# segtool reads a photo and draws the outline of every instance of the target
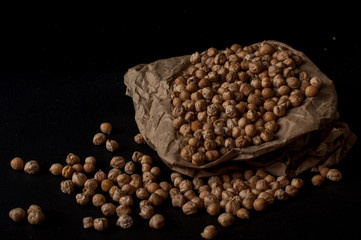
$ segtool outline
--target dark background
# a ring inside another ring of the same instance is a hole
[[[230,239],[356,239],[361,237],[358,219],[361,213],[360,147],[359,140],[338,167],[344,174],[342,181],[337,183],[327,182],[317,189],[310,184],[311,173],[301,174],[307,184],[298,197],[284,202],[277,202],[261,213],[251,212],[250,221],[236,220],[232,227],[223,228],[203,210],[194,216],[185,216],[180,209],[173,209],[169,201],[155,210],[166,217],[166,227],[159,231],[150,229],[147,221],[143,220],[134,212],[135,225],[130,229],[123,230],[114,226],[117,217],[109,218],[110,228],[102,233],[82,229],[82,218],[86,216],[102,216],[100,210],[90,205],[82,206],[76,204],[74,194],[70,196],[61,193],[59,187],[61,177],[52,176],[48,171],[51,164],[56,162],[65,163],[66,154],[73,152],[83,159],[91,154],[98,159],[97,169],[109,170],[109,160],[113,155],[101,147],[92,146],[91,140],[101,122],[108,121],[113,124],[114,130],[111,136],[122,145],[117,153],[129,159],[135,150],[149,154],[163,171],[161,179],[168,180],[170,172],[148,146],[135,144],[132,137],[138,133],[131,98],[125,96],[123,77],[127,69],[141,63],[148,63],[159,59],[188,54],[212,47],[223,49],[237,42],[243,46],[269,39],[284,42],[303,52],[335,83],[339,99],[340,120],[345,121],[356,134],[360,134],[359,112],[360,64],[359,30],[356,23],[359,19],[356,6],[345,5],[328,5],[315,8],[310,5],[294,6],[265,5],[260,3],[234,5],[230,3],[216,4],[209,2],[207,6],[196,7],[185,3],[151,9],[147,6],[96,6],[92,9],[59,6],[5,7],[1,8],[0,45],[0,188],[0,239],[113,239],[117,238],[156,239],[200,239],[200,233],[207,224],[215,224],[219,232],[219,238]],[[41,205],[47,221],[38,226],[32,226],[26,222],[14,223],[8,216],[9,210],[16,207],[27,209],[30,204]],[[14,156],[20,156],[26,161],[34,159],[40,163],[41,171],[34,176],[11,170],[9,163]]]

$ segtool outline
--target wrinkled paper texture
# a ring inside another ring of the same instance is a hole
[[[318,166],[330,166],[338,163],[352,146],[356,139],[355,135],[351,132],[346,123],[337,122],[338,115],[337,110],[337,95],[333,82],[318,69],[316,65],[301,52],[295,50],[286,44],[274,41],[267,41],[287,48],[304,59],[305,63],[300,66],[301,71],[306,71],[311,77],[316,76],[322,81],[323,85],[318,95],[312,98],[306,98],[301,106],[289,109],[285,116],[278,119],[279,129],[275,135],[275,140],[256,146],[251,146],[243,148],[235,148],[215,161],[199,166],[195,166],[188,162],[181,159],[180,154],[182,147],[180,143],[182,137],[178,131],[173,128],[172,123],[173,118],[171,115],[173,107],[171,102],[172,82],[190,65],[189,55],[159,60],[149,64],[140,64],[128,70],[124,77],[124,81],[127,87],[126,94],[132,98],[135,110],[135,119],[140,132],[149,146],[156,150],[159,156],[168,167],[183,174],[194,177],[205,177],[223,173],[234,170],[252,167],[262,167],[274,175],[279,176],[286,175],[290,177],[296,176],[307,169],[317,170]]]

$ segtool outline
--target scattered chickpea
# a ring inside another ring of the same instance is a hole
[[[98,231],[103,231],[107,229],[108,227],[108,220],[105,218],[95,218],[93,222],[94,229]]]
[[[154,210],[153,206],[149,205],[145,205],[147,206],[144,206],[141,208],[140,209],[139,215],[144,219],[150,219],[154,214]]]
[[[80,162],[80,158],[76,155],[73,153],[69,153],[66,158],[66,163],[71,166]]]
[[[91,163],[86,163],[83,165],[83,169],[85,173],[93,173],[95,170],[95,164]]]
[[[34,174],[38,172],[40,168],[39,169],[39,165],[37,161],[33,160],[31,160],[26,163],[24,167],[24,171],[29,174]]]
[[[9,216],[14,222],[19,222],[24,220],[25,218],[25,211],[21,208],[15,208],[11,210],[10,209]]]
[[[118,142],[117,141],[108,139],[107,141],[106,139],[106,149],[110,152],[114,152],[118,150],[119,146]]]
[[[22,170],[23,170],[24,164],[24,163],[23,159],[19,157],[17,157],[13,158],[10,162],[10,164],[12,169],[17,171]]]
[[[262,211],[266,209],[267,205],[267,201],[265,199],[261,198],[258,198],[254,200],[253,204],[253,208],[257,211]]]
[[[101,189],[105,192],[109,192],[109,191],[114,184],[110,179],[104,179],[101,183]]]
[[[120,227],[124,229],[126,229],[130,228],[133,224],[134,222],[131,216],[129,215],[120,215],[116,223],[116,226]]]
[[[45,217],[42,211],[40,210],[42,209],[39,209],[30,211],[28,209],[28,214],[27,219],[29,223],[33,225],[37,225],[41,223],[45,220]]]
[[[330,169],[327,173],[326,175],[327,179],[331,180],[332,181],[340,181],[342,179],[342,175],[340,171],[336,169]]]
[[[70,180],[64,180],[66,181],[62,181],[60,185],[61,190],[63,193],[70,194],[74,191],[74,185],[72,181]]]
[[[239,208],[236,213],[236,216],[241,219],[249,219],[249,211],[245,208]]]
[[[86,229],[93,228],[94,226],[94,221],[92,217],[87,217],[83,218],[83,228]]]
[[[52,174],[57,176],[62,174],[63,167],[62,164],[58,163],[53,163],[55,164],[52,164],[49,170],[50,174],[51,172]]]
[[[95,207],[101,207],[106,201],[106,200],[105,196],[99,193],[95,194],[92,198],[92,202]]]
[[[323,184],[324,180],[324,176],[323,178],[322,176],[318,174],[314,176],[313,176],[311,180],[313,185],[315,186],[319,186]]]
[[[149,222],[149,226],[152,228],[157,229],[157,230],[163,228],[165,224],[165,219],[163,215],[159,214],[156,214],[152,216]]]
[[[119,169],[123,168],[125,164],[125,160],[124,157],[120,156],[116,156],[112,157],[112,158],[110,162],[110,166],[113,168],[115,168]]]
[[[110,134],[112,130],[112,125],[108,122],[103,122],[105,123],[101,123],[100,128],[101,132],[106,134]]]
[[[230,213],[224,213],[220,214],[218,218],[218,222],[224,227],[228,227],[231,226],[234,220],[234,216]]]
[[[116,206],[112,203],[104,203],[101,207],[101,212],[106,216],[111,216],[115,214],[116,212]]]
[[[80,205],[84,205],[88,203],[89,202],[89,198],[86,194],[82,193],[78,193],[77,195],[76,193],[76,202]]]
[[[214,225],[209,225],[207,226],[206,226],[201,234],[201,237],[208,240],[216,238],[218,234],[217,230]]]
[[[218,203],[213,203],[209,205],[208,205],[207,209],[207,213],[212,216],[215,216],[219,214],[220,212],[220,204]]]
[[[102,133],[96,133],[93,138],[92,143],[93,141],[93,144],[98,146],[104,144],[106,140],[106,136]]]
[[[63,167],[62,172],[62,176],[66,178],[68,178],[72,177],[72,175],[74,171],[75,170],[71,167],[73,166],[67,165]]]
[[[86,181],[87,179],[86,175],[82,173],[78,172],[75,172],[72,176],[72,181],[74,185],[74,186],[78,187],[82,187]]]
[[[145,141],[143,135],[140,133],[134,136],[134,141],[138,144],[145,144]]]

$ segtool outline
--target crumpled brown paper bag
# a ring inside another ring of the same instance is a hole
[[[181,147],[181,136],[178,131],[173,128],[172,123],[171,85],[173,81],[189,64],[189,56],[182,56],[159,60],[149,64],[140,64],[128,70],[124,77],[124,81],[127,87],[126,94],[132,97],[135,109],[135,119],[140,132],[149,146],[156,150],[160,158],[172,169],[186,175],[194,177],[204,177],[227,172],[233,170],[252,167],[263,167],[272,174],[277,176],[286,175],[292,177],[308,169],[316,170],[320,166],[330,166],[338,163],[352,146],[356,138],[345,123],[336,122],[338,117],[337,108],[337,95],[333,82],[317,68],[313,62],[302,53],[281,42],[273,41],[267,41],[285,47],[303,58],[305,62],[299,69],[307,72],[312,76],[316,76],[322,81],[323,86],[319,94],[313,98],[306,98],[301,106],[290,109],[284,117],[278,119],[279,128],[273,141],[264,143],[259,146],[251,146],[243,148],[235,148],[215,161],[201,166],[195,166],[181,159],[180,155]]]

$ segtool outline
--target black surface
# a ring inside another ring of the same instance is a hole
[[[70,16],[67,10],[55,13],[57,8],[36,11],[3,9],[1,28],[2,43],[0,47],[0,134],[0,190],[0,239],[141,239],[200,239],[199,234],[206,225],[214,223],[219,231],[219,239],[356,239],[361,237],[358,219],[361,213],[360,145],[359,140],[339,166],[345,176],[340,183],[327,183],[318,188],[311,186],[309,173],[302,174],[307,184],[298,197],[269,207],[266,211],[259,213],[252,211],[250,221],[236,220],[231,228],[223,228],[203,210],[195,216],[185,216],[180,209],[173,209],[169,201],[155,210],[166,217],[166,227],[159,231],[153,230],[134,212],[135,225],[130,229],[122,230],[114,226],[115,217],[109,218],[111,225],[107,231],[101,233],[82,229],[82,218],[86,216],[102,216],[100,210],[89,205],[83,206],[76,204],[74,195],[68,196],[60,192],[59,185],[62,178],[47,173],[51,164],[57,162],[64,163],[67,153],[72,152],[83,158],[92,154],[98,161],[97,168],[107,169],[111,154],[102,147],[93,146],[91,140],[101,122],[108,121],[115,127],[111,137],[120,142],[121,147],[117,153],[129,159],[135,149],[151,155],[164,174],[162,178],[168,181],[170,172],[149,147],[135,144],[132,137],[138,132],[134,117],[134,111],[131,99],[125,95],[123,76],[128,68],[138,64],[200,51],[212,46],[221,49],[236,43],[247,45],[267,39],[282,41],[303,52],[327,75],[334,81],[338,92],[340,120],[345,121],[356,134],[360,134],[359,112],[360,70],[360,50],[356,22],[359,18],[354,7],[326,6],[318,9],[290,7],[285,9],[272,8],[259,4],[248,6],[212,6],[208,9],[179,6],[170,11],[160,9],[146,15],[147,10],[121,6],[89,12],[83,9]],[[9,210],[16,207],[26,208],[31,204],[40,204],[47,219],[42,225],[32,226],[26,222],[14,223],[8,216]],[[11,170],[9,163],[14,156],[20,156],[26,161],[34,159],[40,163],[41,171],[34,176]],[[140,18],[140,23],[133,20]]]

